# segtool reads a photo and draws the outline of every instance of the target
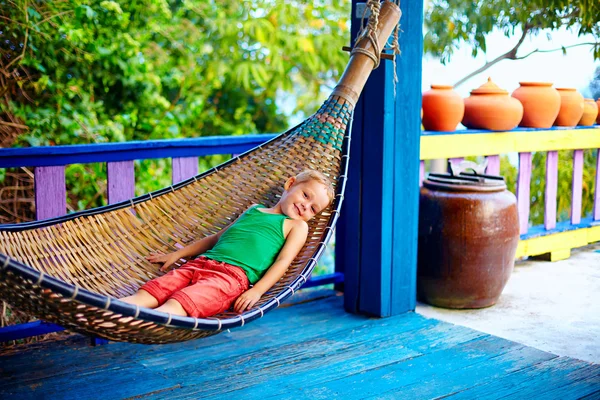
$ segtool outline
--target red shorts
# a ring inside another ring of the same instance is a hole
[[[187,263],[176,269],[172,270],[165,275],[147,282],[141,288],[157,299],[160,306],[169,299],[177,300],[182,306],[189,316],[202,318],[214,315],[229,309],[238,296],[248,289],[249,281],[243,269],[239,267],[220,262],[205,257],[201,257]]]

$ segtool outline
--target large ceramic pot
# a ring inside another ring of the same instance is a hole
[[[417,292],[420,300],[436,306],[451,308],[480,308],[495,305],[513,270],[516,250],[519,239],[519,228],[516,198],[507,188],[502,178],[461,175],[452,177],[448,174],[430,174],[423,184],[420,195]]]
[[[583,114],[584,110],[584,99],[582,95],[573,88],[557,88],[561,98],[561,104],[559,113],[554,123],[555,126],[568,126],[566,127],[576,126]]]
[[[544,128],[550,128],[554,122],[559,112],[560,108],[561,100],[557,90],[552,87],[552,83],[536,82],[520,82],[520,86],[512,93],[512,97],[516,98],[522,103],[524,110],[523,117],[519,125],[521,127]]]
[[[598,115],[599,109],[598,104],[592,99],[584,99],[584,110],[583,115],[580,120],[578,125],[583,126],[590,126],[594,124]]]
[[[464,113],[464,103],[462,97],[454,90],[452,86],[440,85],[431,85],[431,90],[425,92],[422,97],[423,115],[422,123],[426,130],[437,131],[454,131],[459,122],[462,120]]]
[[[516,127],[523,117],[523,106],[518,100],[509,96],[507,91],[500,88],[488,78],[488,82],[470,92],[470,97],[464,99],[465,107],[465,114],[461,123],[469,128],[476,129],[483,129],[499,131],[510,130]]]

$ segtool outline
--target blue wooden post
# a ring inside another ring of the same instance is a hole
[[[350,156],[349,177],[339,227],[336,248],[336,263],[343,263],[345,274],[345,307],[347,311],[382,316],[388,316],[414,310],[416,302],[416,263],[418,211],[420,123],[419,119],[421,104],[422,23],[423,4],[419,2],[403,2],[402,8],[400,45],[403,54],[397,58],[396,69],[399,79],[394,97],[393,76],[393,63],[385,61],[372,73],[355,110]],[[352,38],[355,38],[360,25],[360,17],[355,18],[357,0],[353,0],[352,15]]]

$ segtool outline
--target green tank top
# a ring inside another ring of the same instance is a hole
[[[262,213],[258,208],[267,208],[261,204],[252,207],[239,217],[237,221],[224,232],[215,246],[210,250],[201,255],[203,256],[218,261],[241,267],[245,271],[251,284],[258,281],[273,263],[285,242],[283,226],[286,216],[281,214]]]

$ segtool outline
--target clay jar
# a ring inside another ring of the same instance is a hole
[[[599,98],[596,102],[597,105],[599,110],[599,113],[596,120],[596,124],[600,124],[600,100]]]
[[[523,117],[523,106],[518,100],[509,96],[507,91],[500,88],[488,78],[488,82],[478,88],[471,91],[471,97],[464,99],[465,107],[465,113],[462,123],[468,128],[493,130],[497,131],[510,130],[516,127]]]
[[[584,99],[584,110],[583,115],[579,121],[578,125],[583,126],[590,126],[594,124],[598,115],[598,104],[592,99]]]
[[[550,128],[556,119],[560,109],[561,99],[557,90],[552,87],[552,83],[538,82],[520,82],[520,86],[512,93],[512,97],[516,98],[522,103],[524,110],[523,117],[519,125],[521,127],[544,128]]]
[[[431,85],[431,90],[425,92],[422,97],[423,115],[422,122],[425,130],[438,131],[454,131],[459,122],[462,120],[464,113],[464,102],[460,95],[454,91],[452,86],[444,85]]]
[[[479,308],[491,306],[497,301],[513,270],[516,251],[519,240],[519,224],[516,197],[509,191],[501,178],[477,175],[461,175],[452,177],[448,174],[431,174],[423,183],[420,194],[418,254],[417,294],[419,299],[435,306],[451,308]]]
[[[573,88],[557,88],[561,98],[561,104],[559,113],[554,123],[555,126],[568,126],[566,127],[576,126],[583,114],[584,110],[584,97]]]

